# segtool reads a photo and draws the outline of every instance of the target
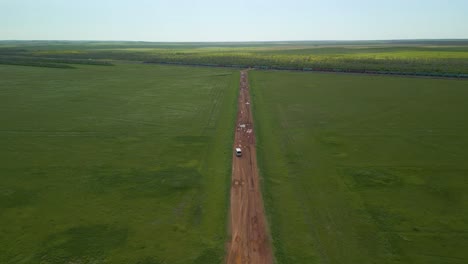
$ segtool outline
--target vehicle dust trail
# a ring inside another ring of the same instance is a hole
[[[238,110],[234,146],[233,148],[240,147],[242,151],[242,156],[238,157],[233,153],[232,177],[230,203],[230,240],[227,245],[227,251],[226,262],[229,264],[252,263],[259,264],[273,263],[273,254],[264,211],[256,157],[255,136],[249,91],[247,71],[241,71],[240,90],[238,105]]]

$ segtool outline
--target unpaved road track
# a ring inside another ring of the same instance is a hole
[[[257,264],[268,263],[273,263],[273,254],[264,211],[257,165],[253,119],[251,111],[247,71],[241,71],[240,90],[238,105],[238,110],[233,153],[235,147],[240,147],[242,150],[242,157],[237,157],[233,154],[232,181],[231,185],[230,208],[230,240],[227,245],[227,254],[226,261],[228,264],[251,263]]]

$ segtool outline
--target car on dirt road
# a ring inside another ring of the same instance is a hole
[[[235,150],[237,158],[238,156],[239,158],[242,154],[241,148],[236,148]]]

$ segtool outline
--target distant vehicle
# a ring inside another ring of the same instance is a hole
[[[241,148],[236,148],[235,150],[237,158],[238,157],[240,157],[242,155]]]

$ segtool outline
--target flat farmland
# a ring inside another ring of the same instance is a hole
[[[219,263],[223,261],[226,237],[233,137],[239,79],[239,71],[224,69],[148,65],[119,63],[115,66],[77,66],[73,69],[61,69],[0,65],[0,218],[0,263]]]
[[[266,209],[277,263],[468,263],[468,258],[468,162],[468,85],[468,81],[341,74],[251,71],[249,75],[257,137],[257,151]]]
[[[269,42],[201,43],[114,42],[38,41],[0,41],[0,64],[58,67],[71,67],[63,63],[86,64],[109,64],[113,60],[148,62],[159,64],[175,64],[221,66],[231,66],[247,68],[267,69],[342,72],[374,72],[390,74],[413,74],[426,76],[459,77],[468,78],[468,40],[420,40],[418,41],[337,41],[333,42],[313,41]]]

